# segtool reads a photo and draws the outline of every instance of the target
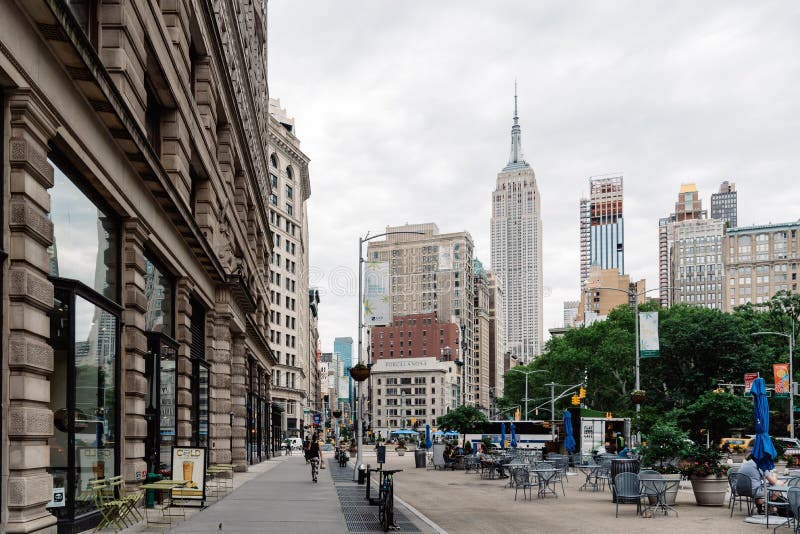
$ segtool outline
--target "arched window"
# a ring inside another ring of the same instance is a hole
[[[291,167],[292,166],[287,166],[286,170],[287,178],[290,180],[294,180],[293,171]]]
[[[276,154],[273,153],[270,157],[270,165],[274,168],[278,168],[278,160]]]

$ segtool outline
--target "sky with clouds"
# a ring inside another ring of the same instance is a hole
[[[739,226],[800,219],[800,103],[800,1],[527,1],[269,0],[269,96],[279,99],[295,121],[302,148],[309,157],[312,192],[308,205],[312,283],[321,289],[320,329],[323,351],[331,350],[334,336],[356,336],[356,278],[358,237],[402,223],[436,222],[442,232],[469,230],[476,243],[476,255],[488,266],[491,195],[497,174],[508,159],[515,78],[519,86],[519,112],[525,158],[534,168],[542,198],[545,328],[561,326],[563,301],[579,299],[578,202],[588,191],[588,176],[623,173],[627,272],[656,288],[658,263],[657,221],[671,212],[682,182],[696,182],[705,207],[723,179],[734,181],[739,192]]]

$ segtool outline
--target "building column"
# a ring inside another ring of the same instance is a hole
[[[236,471],[247,471],[247,464],[246,446],[247,426],[246,417],[247,413],[246,406],[246,395],[247,391],[246,378],[246,351],[244,335],[237,334],[232,337],[231,366],[231,410],[233,414],[232,441],[233,447],[231,459]]]
[[[56,532],[56,518],[44,508],[52,497],[52,477],[47,471],[50,461],[49,439],[53,434],[53,413],[50,403],[50,377],[54,368],[53,348],[49,345],[50,321],[48,314],[53,308],[54,289],[48,278],[50,267],[48,248],[53,243],[53,225],[49,219],[50,197],[48,190],[53,186],[54,172],[48,161],[48,141],[54,135],[56,127],[55,119],[31,91],[22,90],[9,95],[10,123],[10,139],[8,148],[10,196],[6,205],[10,234],[8,272],[5,280],[8,299],[8,406],[6,411],[8,444],[7,513],[6,533]]]
[[[147,429],[145,398],[148,384],[145,374],[145,359],[147,351],[147,339],[145,333],[145,316],[147,305],[145,293],[145,285],[146,261],[144,255],[144,243],[146,239],[146,229],[138,219],[129,219],[124,222],[123,231],[123,270],[122,275],[124,307],[123,315],[124,327],[122,340],[123,350],[124,403],[123,407],[124,419],[123,425],[124,435],[122,453],[123,462],[122,473],[126,482],[130,485],[143,481],[146,475],[145,444]]]
[[[176,311],[175,315],[176,325],[175,331],[176,339],[179,343],[177,359],[176,396],[177,403],[176,420],[176,445],[181,446],[190,446],[192,437],[191,412],[193,401],[191,377],[193,372],[190,358],[191,348],[191,308],[190,299],[193,289],[189,280],[181,277],[175,284],[175,303]]]
[[[210,403],[209,408],[211,448],[209,452],[209,463],[213,464],[224,463],[231,463],[231,344],[230,318],[226,315],[214,313],[213,335],[209,342],[211,359],[210,380]]]

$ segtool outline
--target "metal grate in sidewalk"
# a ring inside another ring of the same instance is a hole
[[[369,504],[365,497],[366,487],[352,482],[353,473],[352,467],[340,468],[337,461],[329,460],[328,465],[330,474],[333,479],[344,517],[350,534],[354,534],[382,532],[378,516],[378,507]],[[395,502],[395,521],[398,527],[394,532],[413,534],[421,534],[420,530],[400,508],[397,502]],[[373,495],[378,494],[373,487]]]

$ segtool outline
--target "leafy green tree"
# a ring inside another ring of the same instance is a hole
[[[751,427],[753,423],[753,405],[750,399],[725,392],[706,391],[696,401],[685,408],[677,410],[674,415],[683,429],[687,427],[693,439],[701,442],[704,438],[701,429],[709,432],[711,441],[716,442],[721,438],[726,436],[731,428]]]
[[[646,466],[652,466],[657,468],[663,472],[669,472],[668,467],[673,460],[683,455],[687,449],[687,442],[688,434],[677,427],[675,423],[669,422],[659,422],[654,424],[643,438],[646,445],[642,450],[642,464]]]
[[[479,431],[483,423],[487,421],[485,414],[477,408],[473,406],[461,406],[437,418],[437,426],[443,430],[454,430],[461,434],[474,433]]]

